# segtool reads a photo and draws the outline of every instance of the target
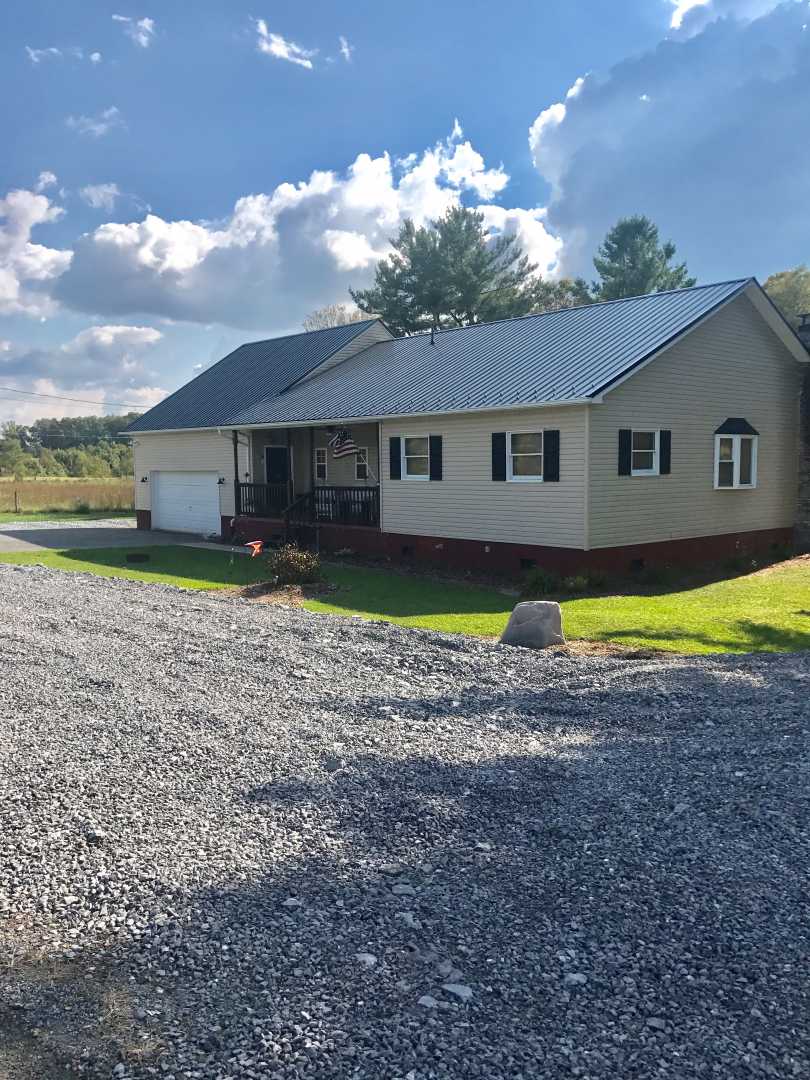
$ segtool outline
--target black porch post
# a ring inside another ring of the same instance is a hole
[[[289,506],[293,501],[294,494],[293,477],[292,472],[293,466],[291,448],[291,437],[290,428],[285,429],[287,453],[287,505]]]
[[[309,457],[310,491],[314,491],[316,484],[314,450],[314,427],[309,427]]]
[[[241,498],[238,455],[239,451],[239,445],[238,430],[232,430],[233,452],[234,478],[234,499],[235,517],[241,516]]]

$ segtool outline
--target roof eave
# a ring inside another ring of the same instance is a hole
[[[591,396],[535,402],[521,402],[509,404],[496,404],[470,408],[406,412],[363,416],[334,416],[293,421],[280,420],[269,423],[224,423],[204,427],[168,428],[145,430],[129,433],[133,436],[151,434],[176,434],[188,432],[235,430],[264,430],[284,428],[302,428],[335,424],[360,424],[399,420],[526,410],[534,408],[553,408],[599,404],[603,401],[600,394]]]

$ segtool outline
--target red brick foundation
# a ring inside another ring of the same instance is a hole
[[[622,573],[653,566],[699,565],[723,560],[733,556],[769,556],[775,547],[793,544],[793,529],[785,528],[595,549],[589,551],[532,545],[501,543],[389,533],[366,527],[324,525],[319,528],[319,548],[326,553],[347,549],[359,555],[385,558],[395,562],[411,562],[429,564],[451,570],[470,570],[510,576],[519,574],[535,565],[561,574],[572,574],[591,569]],[[244,539],[274,540],[283,536],[284,522],[242,517],[236,520],[236,533]],[[231,539],[231,519],[223,517],[223,539]]]
[[[135,510],[136,518],[136,526],[138,529],[147,530],[151,529],[151,510]]]

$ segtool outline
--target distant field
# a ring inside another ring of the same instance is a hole
[[[132,509],[134,505],[134,482],[130,479],[81,479],[56,477],[21,481],[16,481],[12,478],[0,477],[0,512],[26,513],[47,511],[106,510],[123,510]]]

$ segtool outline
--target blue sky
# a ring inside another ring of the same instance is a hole
[[[482,208],[491,231],[514,231],[545,274],[590,273],[593,251],[608,227],[623,213],[648,212],[702,281],[773,272],[810,258],[810,143],[803,136],[810,95],[810,6],[803,0],[622,0],[516,0],[459,2],[259,4],[196,2],[125,5],[34,1],[16,9],[0,37],[4,109],[0,122],[0,385],[102,401],[149,405],[241,341],[298,330],[303,315],[367,282],[404,217],[425,221],[456,201]],[[19,398],[0,395],[0,419],[99,411],[86,404]]]

